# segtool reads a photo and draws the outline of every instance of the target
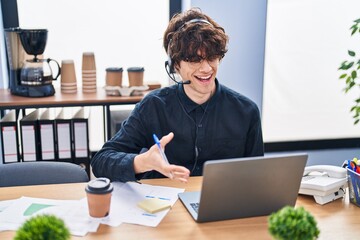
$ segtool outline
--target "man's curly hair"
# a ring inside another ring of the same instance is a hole
[[[225,30],[212,19],[208,16],[202,13],[200,9],[196,8],[193,8],[185,12],[174,15],[170,21],[163,38],[163,45],[175,68],[178,68],[180,61],[198,62],[204,59],[212,60],[218,58],[222,59],[227,51],[228,36],[225,34]],[[203,19],[209,22],[210,24],[201,21],[189,22],[194,19]],[[201,52],[201,57],[197,54]]]

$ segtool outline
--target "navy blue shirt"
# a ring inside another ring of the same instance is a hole
[[[92,169],[96,177],[106,177],[114,181],[132,181],[144,178],[157,178],[164,177],[161,173],[154,171],[147,172],[143,174],[135,174],[133,165],[134,157],[150,148],[155,143],[152,136],[155,132],[159,139],[170,132],[174,132],[174,138],[165,146],[165,152],[170,163],[183,166],[190,170],[192,176],[201,175],[204,162],[211,160],[256,156],[260,156],[264,154],[260,114],[256,104],[246,97],[222,85],[216,79],[216,91],[208,101],[201,105],[192,101],[185,93],[182,85],[175,85],[152,91],[137,104],[127,120],[123,122],[121,129],[115,134],[113,138],[106,142],[102,148],[91,160]]]

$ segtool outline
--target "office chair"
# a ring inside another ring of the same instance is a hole
[[[124,120],[125,120],[128,118],[132,111],[132,108],[131,110],[127,109],[123,109],[125,110],[115,110],[111,111],[111,137],[115,135],[120,129]]]
[[[86,182],[90,180],[85,170],[78,165],[70,163],[64,162],[34,161],[36,162],[21,162],[4,164],[0,165],[0,187],[20,186],[31,185],[52,184],[67,183]]]

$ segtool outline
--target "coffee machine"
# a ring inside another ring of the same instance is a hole
[[[57,79],[61,71],[60,66],[57,61],[49,58],[45,59],[38,58],[44,53],[47,40],[48,31],[45,29],[31,29],[9,28],[4,30],[5,34],[6,44],[10,74],[9,83],[9,87],[12,94],[27,97],[40,97],[51,96],[55,94],[55,90],[52,84],[52,81]],[[54,62],[57,69],[56,74],[54,77],[50,62]]]

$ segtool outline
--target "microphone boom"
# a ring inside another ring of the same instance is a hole
[[[170,79],[174,81],[175,83],[184,85],[185,84],[190,84],[191,82],[190,80],[182,81],[180,82],[176,80],[173,74],[172,73],[172,77],[171,75],[168,68],[169,68],[169,64],[168,61],[165,61],[165,69]]]

